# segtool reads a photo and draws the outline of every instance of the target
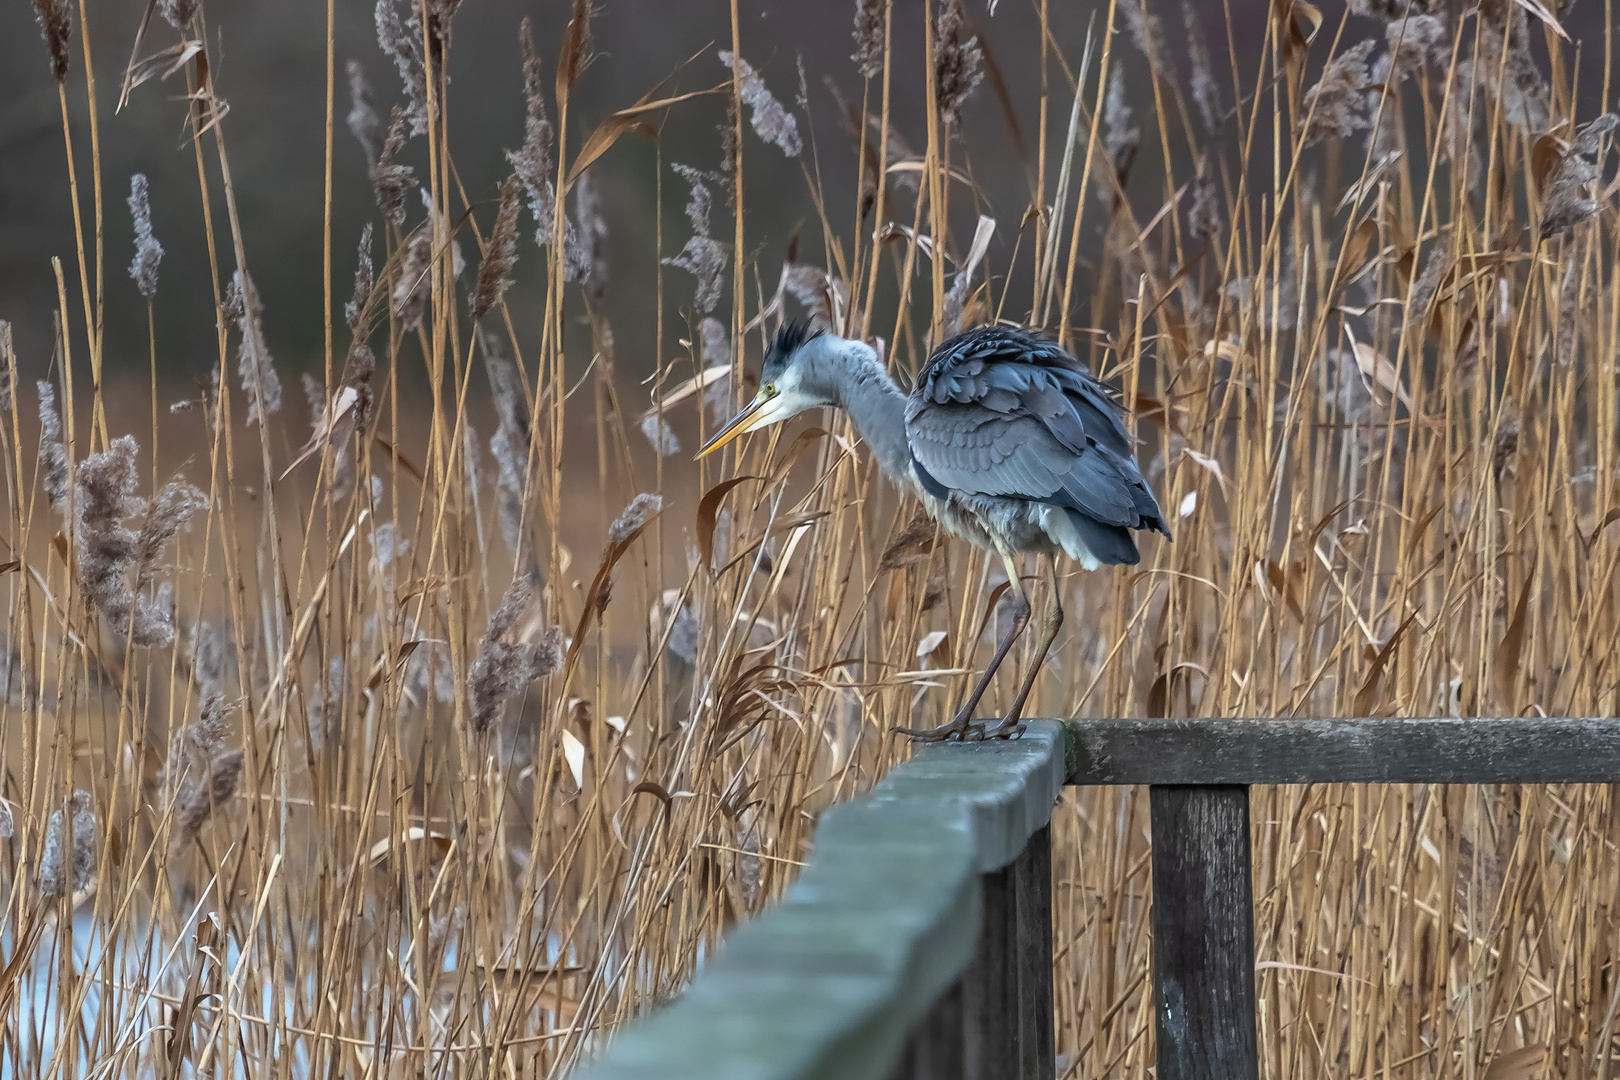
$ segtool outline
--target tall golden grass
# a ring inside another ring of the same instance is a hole
[[[394,120],[354,110],[379,196],[374,287],[360,277],[347,331],[339,320],[352,239],[333,235],[328,182],[323,369],[310,388],[314,435],[286,421],[240,227],[205,9],[164,0],[133,46],[119,97],[184,113],[206,217],[218,323],[217,379],[172,417],[155,368],[144,392],[103,372],[102,309],[126,251],[97,141],[111,95],[65,0],[36,0],[60,91],[74,215],[64,226],[48,383],[62,430],[40,434],[35,397],[5,346],[6,609],[0,788],[0,1071],[14,1076],[564,1074],[633,1014],[677,993],[725,928],[790,882],[821,808],[858,792],[905,750],[889,729],[939,721],[986,652],[1001,588],[982,556],[944,542],[882,480],[833,414],[755,440],[715,468],[649,452],[708,427],[750,392],[750,366],[783,316],[806,307],[839,332],[877,339],[903,382],[948,331],[999,318],[1039,327],[1064,341],[1135,405],[1143,466],[1174,523],[1174,544],[1147,542],[1141,567],[1065,576],[1070,627],[1037,685],[1032,713],[1063,716],[1596,715],[1614,710],[1617,292],[1609,120],[1574,115],[1575,90],[1599,65],[1540,3],[1371,5],[1385,16],[1340,19],[1287,0],[1209,43],[1191,15],[1185,62],[1172,59],[1157,12],[1125,0],[1100,5],[1084,41],[1041,36],[1018,68],[973,38],[960,3],[930,0],[921,41],[892,39],[889,0],[857,5],[857,70],[840,72],[849,141],[827,145],[752,67],[735,1],[724,82],[702,65],[606,117],[570,113],[570,89],[593,48],[588,4],[577,3],[566,36],[527,56],[527,139],[500,194],[463,190],[451,150],[450,20],[485,17],[448,0],[379,7],[381,36],[406,80]],[[1262,1067],[1267,1076],[1614,1076],[1619,831],[1611,789],[1318,788],[1255,794]],[[1059,1047],[1065,1076],[1146,1076],[1153,1060],[1145,798],[1126,790],[1070,792],[1054,828]],[[729,132],[700,167],[662,173],[692,191],[687,223],[618,245],[663,272],[649,307],[661,353],[649,406],[612,347],[590,184],[617,141],[683,109],[724,109]],[[1040,78],[1028,204],[989,216],[977,180],[1003,163],[975,156],[959,111],[988,69],[994,81]],[[783,263],[745,233],[749,161],[799,154],[825,264]],[[512,259],[545,262],[539,320],[512,317],[507,290]],[[327,164],[344,119],[328,6]],[[856,161],[857,189],[827,190],[810,151]],[[891,107],[903,95],[928,103],[928,129],[900,132]],[[928,77],[903,86],[893,56],[921,49]],[[185,100],[160,106],[156,78],[169,69]],[[1257,66],[1237,62],[1238,36],[1264,39]],[[90,125],[72,126],[68,98],[87,92]],[[193,490],[165,483],[180,446]]]

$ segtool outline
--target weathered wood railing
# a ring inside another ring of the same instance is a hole
[[[718,956],[675,1004],[626,1030],[585,1076],[591,1080],[1049,1080],[1054,1074],[1049,818],[1061,785],[1146,784],[1150,789],[1158,1080],[1250,1080],[1257,1075],[1248,787],[1308,783],[1591,783],[1620,781],[1620,722],[1603,720],[1412,720],[1038,721],[1016,742],[928,747],[861,798],[823,814],[808,864],[779,905],[729,936]]]

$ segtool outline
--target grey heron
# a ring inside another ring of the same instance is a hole
[[[1170,535],[1157,502],[1139,471],[1122,407],[1110,390],[1058,344],[1022,329],[990,325],[956,335],[935,349],[909,396],[896,385],[870,346],[791,322],[783,326],[764,357],[758,396],[698,451],[700,458],[751,432],[815,407],[834,407],[846,413],[884,473],[951,533],[1000,556],[1006,570],[1015,615],[1001,635],[991,662],[950,724],[924,731],[900,730],[919,740],[1010,737],[1022,731],[1022,709],[1064,617],[1055,560],[1066,555],[1086,569],[1140,561],[1132,530],[1151,530]],[[988,684],[1030,618],[1031,606],[1015,563],[1018,553],[1042,555],[1049,595],[1040,640],[1010,710],[989,730],[972,719]]]

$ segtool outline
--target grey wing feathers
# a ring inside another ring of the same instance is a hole
[[[1137,555],[1128,530],[1153,529],[1168,534],[1158,506],[1139,471],[1121,408],[1107,389],[1056,344],[1021,331],[998,327],[979,329],[949,340],[936,351],[907,402],[907,434],[920,479],[936,496],[948,491],[1025,499],[1065,508],[1097,557],[1106,562],[1135,562]]]

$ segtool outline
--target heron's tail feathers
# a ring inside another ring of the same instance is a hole
[[[1074,531],[1075,537],[1063,537],[1065,552],[1087,569],[1094,569],[1100,565],[1134,565],[1140,562],[1140,555],[1128,528],[1100,522],[1082,513],[1069,511],[1066,516]]]

